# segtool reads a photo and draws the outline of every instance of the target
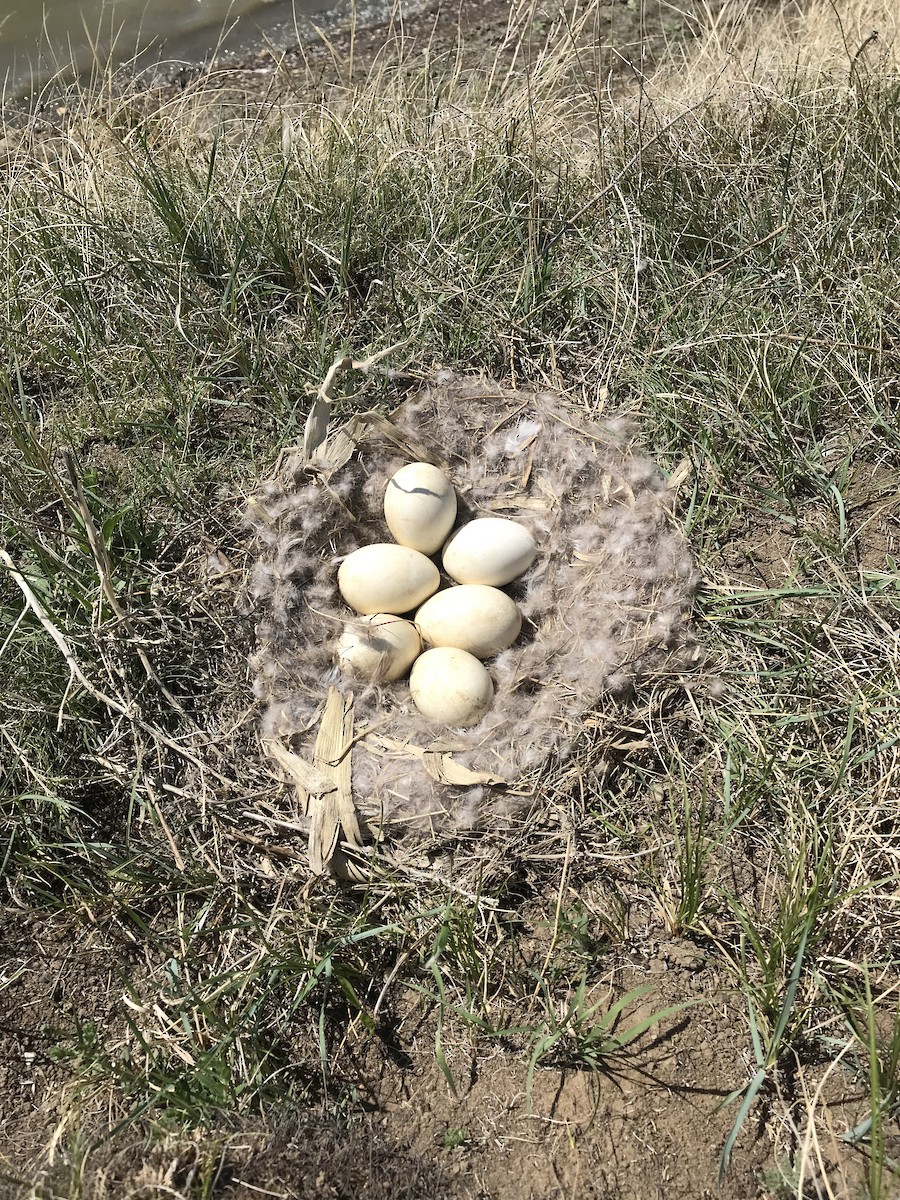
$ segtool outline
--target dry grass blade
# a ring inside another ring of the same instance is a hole
[[[76,679],[83,689],[108,708],[124,717],[155,740],[202,771],[206,770],[221,782],[229,786],[231,781],[213,768],[203,763],[194,755],[118,700],[99,689],[86,676],[64,636],[53,622],[33,590],[6,551],[0,548],[0,560],[7,568],[11,577],[25,597],[27,603],[62,655],[69,669],[71,679]],[[68,693],[68,688],[62,702]]]
[[[322,874],[332,861],[343,832],[343,839],[352,847],[362,846],[362,838],[352,794],[351,749],[353,744],[354,708],[352,694],[345,697],[335,688],[329,690],[316,741],[314,757],[315,767],[334,782],[331,790],[313,795],[309,808],[311,823],[309,842],[309,865],[315,874]]]
[[[66,452],[63,457],[75,498],[75,505],[82,521],[101,585],[101,589],[118,621],[121,628],[130,639],[135,652],[147,675],[173,709],[177,710],[185,720],[189,719],[182,705],[164,684],[157,671],[138,641],[134,625],[126,611],[120,605],[113,586],[113,568],[107,547],[96,526],[85,496],[81,478],[71,453]]]
[[[436,746],[424,748],[386,736],[372,736],[366,738],[367,745],[374,753],[389,756],[409,757],[421,761],[428,775],[437,782],[452,786],[503,785],[506,781],[499,777],[486,772],[472,770],[455,761],[450,750],[446,750]]]
[[[306,460],[311,459],[314,453],[326,438],[331,409],[330,401],[317,396],[312,405],[304,428],[303,455]]]
[[[310,794],[322,795],[336,788],[335,782],[329,775],[286,748],[282,743],[269,739],[262,739],[262,745],[264,752],[278,763],[290,778],[296,789],[299,808],[304,815],[308,812]]]
[[[326,477],[338,470],[348,462],[351,456],[356,450],[365,425],[365,419],[361,417],[353,417],[346,424],[331,434],[318,448],[312,456],[309,465]]]
[[[356,371],[367,374],[377,369],[377,364],[390,355],[408,344],[409,338],[379,351],[363,360],[357,360],[342,354],[337,356],[318,389],[305,424],[303,446],[303,457],[308,463],[326,439],[333,400],[333,391],[338,378],[343,372]]]
[[[435,451],[435,447],[418,438],[409,430],[400,431],[388,418],[376,412],[365,414],[365,431],[364,440],[371,444],[387,444],[399,452],[421,462],[428,462],[440,467],[446,465],[445,460]]]

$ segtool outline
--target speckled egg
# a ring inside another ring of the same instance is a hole
[[[464,650],[480,659],[487,658],[512,645],[521,631],[522,619],[517,606],[509,596],[496,588],[477,584],[467,584],[440,591],[417,610],[414,620],[423,639],[430,646],[449,646]]]
[[[421,640],[415,625],[393,614],[377,613],[347,623],[338,644],[337,652],[338,664],[343,672],[374,682],[389,682],[404,676],[421,651]]]
[[[384,513],[389,530],[398,543],[429,555],[438,551],[452,528],[457,515],[457,498],[453,486],[439,469],[429,463],[415,462],[405,466],[395,473],[387,485],[384,501]]]
[[[465,727],[476,725],[490,707],[493,699],[493,684],[483,664],[471,654],[457,648],[439,647],[426,651],[415,660],[410,677],[410,691],[414,702],[420,713],[429,720],[450,726]]]
[[[447,542],[443,554],[443,566],[447,573],[460,584],[479,584],[497,587],[507,584],[525,572],[535,559],[537,552],[536,544],[529,530],[522,525],[508,519],[491,517],[474,519],[454,532]]]
[[[362,547],[346,557],[339,567],[337,580],[340,593],[348,604],[361,614],[400,614],[414,609],[437,590],[440,578],[438,569],[425,555],[413,549],[389,543],[377,543]]]

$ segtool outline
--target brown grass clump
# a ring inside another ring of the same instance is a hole
[[[831,0],[810,0],[806,3],[759,4],[752,0],[728,0],[719,7],[707,10],[695,40],[678,46],[655,74],[649,86],[656,105],[671,99],[679,110],[703,100],[722,99],[737,107],[783,96],[785,79],[792,75],[811,90],[814,86],[843,87],[851,94],[864,74],[895,72],[900,64],[900,16],[896,5],[879,0],[849,0],[838,5]]]
[[[628,424],[620,420],[591,421],[568,413],[556,395],[520,391],[440,372],[388,420],[371,413],[354,419],[311,457],[295,453],[249,505],[248,516],[261,548],[251,587],[257,607],[256,693],[266,707],[262,725],[263,741],[290,770],[307,803],[316,788],[342,788],[315,775],[352,756],[352,797],[370,835],[489,825],[522,808],[549,767],[567,761],[592,711],[607,698],[627,696],[650,679],[690,672],[699,654],[687,624],[697,576],[684,536],[672,516],[671,493],[656,466],[631,443]],[[393,472],[410,459],[430,460],[447,471],[459,495],[460,524],[480,515],[503,515],[529,527],[541,549],[535,564],[510,589],[524,616],[519,641],[488,664],[495,686],[495,703],[479,724],[466,730],[437,727],[415,711],[406,682],[364,686],[353,699],[351,725],[346,725],[351,685],[335,668],[334,643],[349,613],[337,593],[336,574],[340,558],[367,543],[388,540],[382,508],[385,485]],[[323,750],[321,716],[334,708],[336,692],[344,696],[339,715],[328,716],[345,724],[342,751],[333,758]]]

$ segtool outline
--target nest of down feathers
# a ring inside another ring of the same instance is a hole
[[[319,872],[345,850],[366,842],[489,825],[531,802],[546,765],[569,758],[591,712],[653,678],[679,676],[693,669],[698,655],[688,620],[698,577],[685,538],[672,513],[672,494],[654,463],[631,445],[629,428],[622,421],[591,422],[569,412],[558,398],[440,372],[390,416],[363,413],[332,433],[313,453],[293,452],[251,502],[247,513],[260,549],[251,585],[257,618],[256,695],[264,707],[261,742],[297,789],[297,816],[308,824],[310,866]],[[450,477],[459,499],[458,525],[483,515],[508,517],[531,529],[540,551],[531,569],[507,588],[523,614],[523,629],[515,644],[486,663],[495,687],[494,703],[480,723],[470,729],[448,729],[429,722],[414,708],[406,679],[377,686],[342,677],[335,664],[335,643],[351,614],[337,591],[337,567],[344,556],[364,545],[391,540],[384,520],[383,499],[388,478],[410,460],[434,462]]]

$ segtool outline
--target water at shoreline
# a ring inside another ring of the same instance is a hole
[[[44,0],[43,5],[30,0],[8,0],[0,5],[0,82],[7,97],[21,94],[75,65],[78,71],[88,70],[96,59],[104,63],[110,55],[117,61],[131,61],[140,50],[142,63],[151,64],[156,58],[202,59],[216,47],[225,32],[230,49],[260,44],[266,35],[278,30],[283,35],[297,28],[303,17],[332,7],[336,0],[113,0]]]

